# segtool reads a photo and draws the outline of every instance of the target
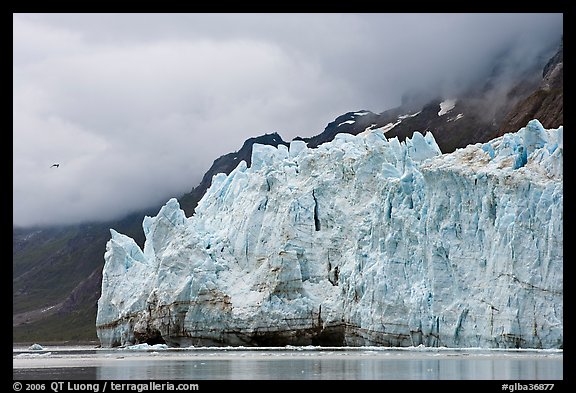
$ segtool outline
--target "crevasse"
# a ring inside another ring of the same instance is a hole
[[[563,127],[546,131],[536,119],[518,132],[442,155],[431,133],[415,134],[404,142],[386,138],[380,129],[358,135],[339,134],[333,141],[309,150],[303,141],[293,141],[289,148],[254,145],[250,169],[243,160],[230,175],[218,174],[191,218],[186,218],[176,199],[169,200],[156,217],[146,217],[143,224],[146,241],[142,251],[132,239],[114,231],[107,245],[96,327],[103,347],[164,342],[171,346],[214,345],[350,345],[557,348],[563,347]]]

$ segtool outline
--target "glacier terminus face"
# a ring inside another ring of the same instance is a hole
[[[186,218],[176,199],[170,199],[155,217],[146,217],[142,226],[147,239],[143,251],[132,239],[113,230],[106,251],[96,325],[102,347],[162,342],[172,346],[209,345],[339,345],[426,346],[508,348],[563,348],[563,127],[547,130],[535,119],[517,132],[442,155],[431,133],[415,133],[404,142],[388,138],[378,129],[358,135],[338,134],[333,141],[310,150],[303,141],[291,141],[290,148],[254,145],[250,168],[242,160],[231,174],[217,174],[192,217]]]

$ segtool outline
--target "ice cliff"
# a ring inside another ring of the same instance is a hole
[[[563,128],[545,130],[536,119],[517,132],[442,155],[431,133],[424,136],[417,132],[404,142],[386,138],[382,130],[370,130],[357,136],[339,133],[333,141],[310,150],[302,141],[292,141],[289,148],[254,145],[250,169],[243,160],[230,175],[218,174],[192,217],[186,218],[176,199],[169,200],[156,217],[146,217],[142,225],[147,239],[142,251],[132,239],[112,230],[107,247],[96,325],[102,347],[164,342],[172,346],[209,345],[348,345],[563,348]]]

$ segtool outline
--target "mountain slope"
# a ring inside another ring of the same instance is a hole
[[[544,68],[543,73],[543,78],[537,89],[511,109],[502,122],[500,129],[500,134],[508,133],[519,125],[532,118],[538,118],[545,127],[552,127],[563,123],[563,41],[557,52],[549,61]]]
[[[141,223],[144,213],[130,215],[113,223],[85,224],[44,228],[13,228],[13,341],[53,340],[58,341],[71,339],[78,340],[92,340],[96,338],[92,326],[95,320],[96,302],[100,294],[103,249],[109,237],[109,225],[113,224],[129,233],[143,245],[144,237],[141,228]],[[150,210],[145,214],[153,214]]]

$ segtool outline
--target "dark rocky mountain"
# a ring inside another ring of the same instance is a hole
[[[553,127],[562,124],[562,45],[558,52],[545,66],[544,79],[542,79],[542,65],[526,70],[513,81],[499,74],[501,68],[496,65],[490,78],[484,83],[469,89],[457,97],[436,97],[420,105],[411,96],[406,96],[401,106],[377,114],[366,111],[348,112],[329,124],[322,133],[311,138],[298,138],[307,142],[309,147],[315,147],[322,143],[332,140],[337,133],[344,132],[356,135],[368,128],[379,128],[383,127],[388,138],[397,137],[401,142],[415,131],[423,133],[432,132],[443,153],[450,153],[471,143],[484,142],[499,136],[504,132],[513,132],[526,125],[528,121],[534,118],[539,118],[545,127]]]
[[[499,127],[499,136],[519,128],[528,121],[534,118],[539,119],[543,126],[548,128],[563,124],[563,40],[556,54],[548,61],[543,70],[543,75],[538,87],[509,111]]]
[[[44,341],[67,341],[96,340],[95,319],[102,278],[103,257],[112,228],[135,239],[143,247],[142,219],[146,215],[155,215],[161,206],[156,206],[112,222],[45,228],[13,228],[13,342]],[[328,124],[322,133],[312,137],[297,137],[313,148],[332,140],[336,134],[343,132],[356,135],[370,128],[383,128],[388,138],[397,137],[402,141],[415,131],[432,132],[442,151],[446,153],[472,143],[485,142],[506,132],[516,131],[533,118],[538,118],[546,128],[558,127],[563,121],[563,44],[554,56],[510,80],[502,80],[498,64],[489,79],[456,97],[438,97],[424,100],[418,93],[407,94],[399,107],[378,113],[362,110],[345,113]],[[253,143],[277,146],[281,144],[288,145],[276,132],[246,140],[240,150],[222,156],[216,159],[199,184],[188,193],[178,199],[187,216],[191,216],[198,202],[211,184],[212,178],[216,173],[230,173],[242,159],[250,164]]]

